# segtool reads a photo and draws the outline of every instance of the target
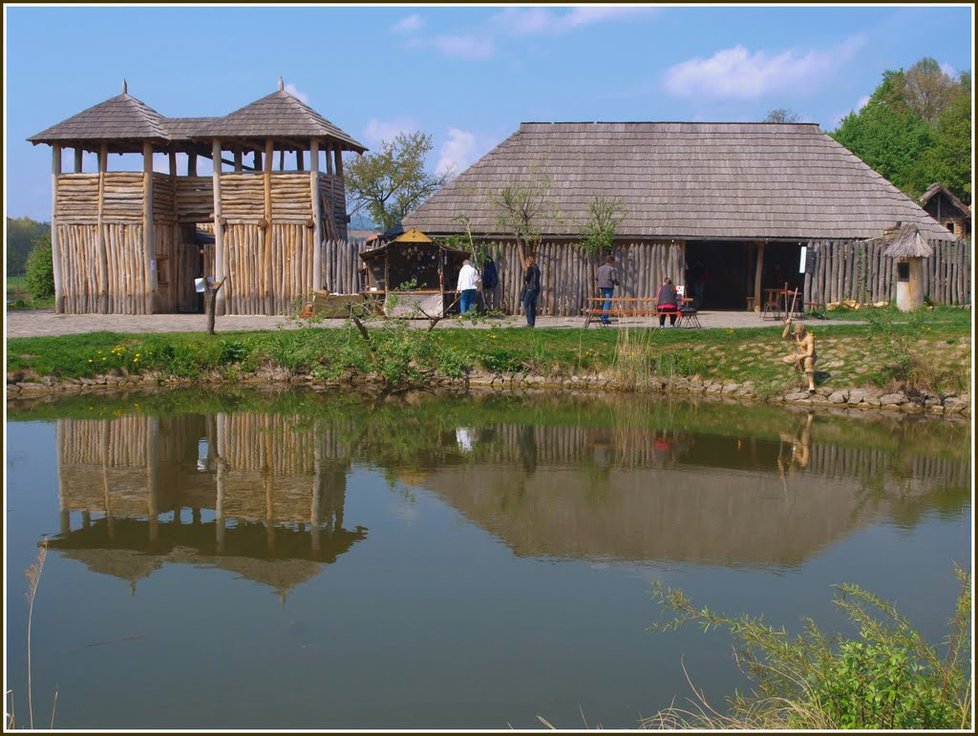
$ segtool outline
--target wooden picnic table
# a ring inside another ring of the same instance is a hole
[[[651,297],[588,297],[585,309],[586,320],[585,329],[594,320],[605,316],[618,318],[629,317],[658,316],[657,298]],[[693,297],[680,297],[682,305],[676,312],[677,317],[676,326],[701,327],[697,314],[697,310],[687,306],[693,302]],[[606,301],[611,303],[611,309],[603,308]],[[670,311],[664,311],[660,313],[670,315]]]

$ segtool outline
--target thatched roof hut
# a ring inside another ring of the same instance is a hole
[[[927,258],[933,255],[933,249],[921,234],[919,226],[911,224],[901,226],[892,238],[889,245],[884,252],[885,256],[896,259]]]

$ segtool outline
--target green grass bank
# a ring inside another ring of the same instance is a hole
[[[376,321],[359,330],[353,325],[328,329],[311,325],[298,329],[255,332],[134,334],[100,332],[57,337],[13,338],[7,341],[7,389],[138,382],[245,382],[258,379],[338,385],[365,382],[391,387],[424,386],[436,383],[492,383],[595,386],[608,390],[651,392],[666,390],[736,393],[764,400],[789,395],[804,386],[803,376],[782,364],[779,359],[793,350],[793,343],[781,339],[781,325],[736,329],[660,330],[643,328],[597,329],[531,329],[501,325],[483,329],[420,329],[395,321]],[[968,394],[971,383],[971,311],[939,308],[903,315],[893,310],[863,311],[860,324],[808,323],[816,338],[819,397],[857,390],[879,395],[901,391],[907,396],[947,397]]]

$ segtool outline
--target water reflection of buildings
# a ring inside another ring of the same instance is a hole
[[[812,439],[812,422],[802,416],[780,441],[669,431],[559,426],[501,425],[482,430],[471,451],[474,462],[446,464],[429,471],[422,484],[521,555],[638,561],[661,560],[730,565],[797,565],[852,531],[886,515],[905,524],[924,508],[966,504],[971,475],[970,462],[898,450],[845,446]]]
[[[57,420],[61,531],[49,546],[84,563],[91,569],[135,582],[170,561],[223,568],[275,588],[282,595],[299,583],[308,580],[366,536],[365,528],[345,529],[343,516],[349,463],[330,431],[310,428],[296,432],[294,418],[261,414],[185,415],[162,418],[137,414],[108,420]],[[80,528],[72,528],[72,513],[81,516]]]
[[[405,483],[427,489],[521,555],[640,561],[661,560],[744,566],[798,564],[855,530],[885,516],[910,525],[927,509],[956,511],[969,502],[971,460],[958,453],[920,450],[920,435],[879,433],[889,441],[885,448],[840,441],[853,427],[823,426],[809,418],[786,415],[784,426],[766,428],[766,439],[633,426],[622,420],[611,426],[550,425],[500,421],[490,424],[468,423],[463,433],[438,421],[437,411],[409,416],[360,410],[330,422],[248,413],[174,417],[128,416],[110,420],[58,420],[58,440],[62,533],[50,545],[98,570],[134,581],[169,561],[217,566],[285,591],[316,574],[366,535],[363,527],[344,528],[346,476],[353,461],[382,468]],[[80,513],[81,529],[70,523]]]

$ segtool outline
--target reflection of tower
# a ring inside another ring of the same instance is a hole
[[[315,574],[365,536],[365,529],[343,529],[343,509],[349,459],[328,427],[300,427],[297,418],[258,414],[220,414],[206,417],[191,415],[163,417],[131,416],[102,420],[58,420],[57,428],[61,533],[50,546],[86,563],[91,569],[135,581],[167,562],[188,562],[225,568],[276,588],[282,594]],[[71,530],[71,513],[82,513],[82,529]],[[200,509],[214,508],[214,521],[204,522]],[[187,524],[180,513],[188,506],[192,511]]]

